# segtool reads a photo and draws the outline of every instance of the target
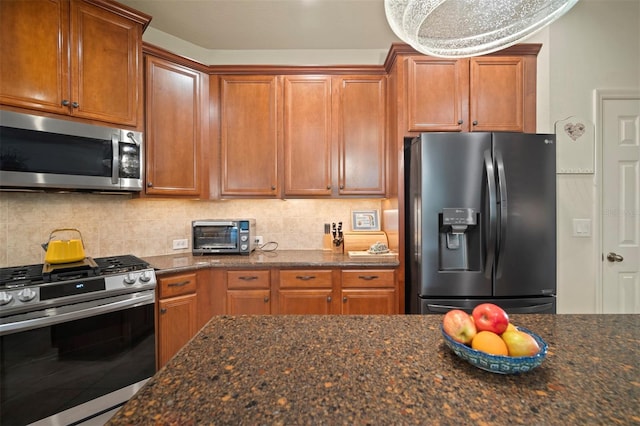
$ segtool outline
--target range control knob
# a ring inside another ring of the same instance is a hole
[[[139,278],[140,281],[143,282],[148,282],[151,280],[151,276],[149,272],[150,271],[143,271]]]
[[[13,298],[13,296],[9,293],[3,291],[1,292],[0,293],[0,306],[5,305],[11,302]]]
[[[127,273],[123,279],[123,282],[126,284],[131,285],[135,283],[136,281],[136,276],[130,273]]]
[[[33,290],[29,288],[25,288],[19,292],[17,296],[20,301],[25,302],[32,301],[30,300],[34,299],[37,293]]]

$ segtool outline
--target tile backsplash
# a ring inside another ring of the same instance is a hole
[[[76,228],[81,231],[87,256],[95,257],[128,254],[139,256],[152,256],[191,251],[191,221],[198,219],[227,218],[256,218],[257,234],[263,236],[264,242],[278,242],[278,249],[322,249],[323,224],[342,221],[344,230],[350,230],[351,210],[381,209],[381,199],[332,199],[322,200],[312,199],[264,200],[259,199],[214,201],[163,200],[131,198],[127,195],[106,195],[75,193],[23,193],[1,192],[0,197],[0,267],[42,263],[44,259],[44,251],[40,245],[47,241],[50,233],[57,228]],[[172,250],[172,240],[189,238],[189,250]]]

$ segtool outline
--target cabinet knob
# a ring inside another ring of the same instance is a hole
[[[472,123],[474,126],[478,124],[477,120],[474,120]]]
[[[147,187],[149,187],[149,188],[153,187],[153,183],[151,182],[147,182]]]
[[[264,297],[264,302],[267,303],[269,302],[269,297]]]
[[[61,104],[64,106],[69,106],[70,104],[71,103],[67,100],[66,99],[62,100]]]
[[[458,120],[457,124],[461,125],[462,123],[463,125],[463,120],[461,119],[459,120]]]
[[[79,106],[78,102],[74,102],[71,104],[73,108],[78,108]]]
[[[161,314],[165,314],[167,311],[167,309],[165,308],[161,308],[160,311]]]
[[[341,189],[344,189],[344,184],[342,184],[338,187]]]
[[[326,189],[330,190],[331,189],[331,185],[329,183],[326,187]]]
[[[332,297],[330,296],[327,297],[327,301],[329,304],[332,300]]]
[[[272,185],[271,188],[271,190],[276,190],[276,185]]]
[[[347,300],[348,300],[346,296],[344,296],[342,300],[344,304],[345,302],[346,304]]]

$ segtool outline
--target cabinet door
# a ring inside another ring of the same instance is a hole
[[[265,315],[271,313],[270,305],[270,290],[265,290],[256,289],[252,290],[227,290],[227,314],[232,315]]]
[[[333,126],[338,148],[338,195],[360,195],[385,196],[386,168],[386,76],[341,76],[334,77],[333,91],[334,117]]]
[[[203,79],[207,77],[199,72],[152,56],[146,56],[146,144],[147,148],[146,163],[146,194],[180,195],[199,196],[202,183],[201,168],[201,126],[205,119],[201,111]]]
[[[341,312],[344,314],[397,314],[395,271],[393,270],[369,269],[364,269],[360,270],[348,270],[342,271],[342,304]]]
[[[278,145],[277,80],[276,76],[220,76],[220,108],[221,196],[259,196],[276,197],[279,193],[278,157],[279,153]]]
[[[304,314],[311,315],[323,315],[332,313],[332,296],[333,294],[331,289],[280,289],[278,297],[278,314],[285,314],[300,315]]]
[[[77,0],[72,0],[70,17],[71,29],[71,90],[72,114],[85,118],[132,126],[136,126],[142,99],[142,26],[128,19],[93,5]]]
[[[158,368],[162,367],[166,362],[186,344],[197,331],[196,323],[197,319],[196,314],[196,294],[189,294],[159,301],[158,330]]]
[[[407,131],[412,132],[445,131],[468,131],[469,61],[465,59],[447,59],[421,56],[407,58]]]
[[[32,0],[28,1],[0,1],[0,44],[1,48],[0,67],[0,100],[2,104],[62,114],[68,113],[68,107],[62,105],[62,99],[70,99],[68,52],[68,19],[69,15],[68,2],[63,0]]]
[[[498,57],[483,57],[470,59],[470,115],[472,131],[501,131],[524,132],[524,59],[520,57]]]
[[[396,314],[395,289],[342,289],[342,314],[372,315],[377,314]]]
[[[285,76],[283,80],[284,100],[284,128],[283,132],[284,140],[284,189],[285,195],[331,195],[332,164],[331,159],[331,79],[327,76]]]

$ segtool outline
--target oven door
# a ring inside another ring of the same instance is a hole
[[[70,424],[88,419],[122,405],[155,371],[155,351],[154,290],[150,290],[17,315],[0,319],[0,424],[27,424],[39,421],[43,424]]]

